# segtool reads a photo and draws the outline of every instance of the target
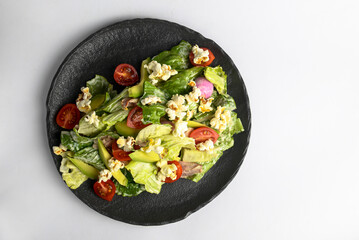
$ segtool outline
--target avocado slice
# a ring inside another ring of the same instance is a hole
[[[122,121],[124,122],[118,122],[115,124],[115,128],[117,132],[119,135],[127,137],[128,136],[136,137],[139,132],[142,129],[137,129],[128,127],[127,125],[127,121]]]
[[[98,146],[100,158],[101,158],[107,168],[110,169],[109,167],[109,163],[108,162],[112,157],[105,147],[100,139],[98,137]],[[115,172],[113,171],[111,171],[112,175],[121,185],[126,186],[127,186],[128,181],[127,179],[121,171],[122,170],[119,170]]]
[[[134,161],[149,162],[147,163],[156,162],[160,160],[160,159],[159,155],[153,151],[152,151],[148,153],[145,152],[140,150],[137,150],[130,154],[129,153],[130,158]]]
[[[194,121],[187,121],[187,126],[193,128],[203,127],[207,127],[207,125]]]
[[[89,178],[94,180],[98,179],[99,172],[97,169],[90,165],[78,159],[73,158],[69,157],[67,158],[85,175]]]
[[[193,162],[202,163],[210,161],[215,157],[217,153],[215,151],[211,152],[194,150],[188,149],[183,149],[182,157],[182,161],[187,162]]]
[[[129,97],[137,98],[143,95],[143,87],[145,80],[147,80],[149,79],[147,69],[145,69],[144,65],[149,63],[151,60],[152,59],[148,58],[144,60],[143,59],[141,66],[140,75],[140,83],[136,85],[131,87],[128,89]]]
[[[90,105],[92,110],[94,110],[101,106],[105,101],[106,99],[106,95],[104,94],[100,94],[98,95],[97,95],[92,98],[91,97],[91,101]]]

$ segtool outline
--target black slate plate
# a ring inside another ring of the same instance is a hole
[[[49,146],[60,145],[60,129],[55,122],[56,114],[64,104],[74,102],[82,86],[96,74],[103,75],[116,87],[116,83],[113,79],[113,72],[116,66],[121,63],[129,63],[139,69],[141,61],[149,56],[153,56],[176,45],[182,40],[211,49],[216,58],[212,65],[221,65],[228,76],[228,93],[233,96],[237,104],[237,112],[242,121],[246,131],[235,136],[235,146],[225,152],[221,158],[199,183],[195,183],[189,180],[181,179],[174,183],[164,185],[159,195],[143,193],[136,197],[127,198],[115,196],[112,202],[107,202],[96,196],[92,188],[93,181],[88,180],[77,189],[72,191],[80,200],[96,211],[111,218],[128,223],[142,225],[158,225],[172,223],[183,219],[199,209],[215,198],[229,183],[237,173],[245,155],[248,146],[251,126],[251,118],[248,98],[245,86],[238,70],[228,55],[213,41],[192,30],[180,25],[166,21],[154,19],[136,19],[119,22],[104,28],[93,34],[77,46],[65,59],[56,73],[49,91],[47,101],[47,127]],[[56,166],[59,170],[61,157],[52,154]]]

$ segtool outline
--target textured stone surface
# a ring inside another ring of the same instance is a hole
[[[205,205],[218,195],[229,183],[236,174],[244,158],[249,141],[251,122],[249,103],[245,86],[238,70],[228,55],[213,41],[205,38],[200,34],[183,26],[162,20],[150,19],[136,19],[120,22],[105,28],[93,34],[77,46],[66,58],[55,75],[48,94],[47,105],[47,125],[49,145],[57,170],[59,169],[61,158],[52,153],[51,147],[60,143],[60,129],[55,122],[55,118],[58,111],[64,104],[74,102],[82,86],[96,74],[105,76],[117,89],[121,90],[113,79],[113,72],[116,66],[121,63],[130,63],[139,70],[141,61],[149,56],[153,56],[176,45],[182,40],[211,49],[216,57],[212,65],[221,65],[228,75],[228,93],[233,96],[237,104],[237,111],[242,121],[246,131],[235,136],[235,146],[224,153],[220,160],[216,163],[198,184],[188,180],[182,179],[172,184],[165,184],[159,195],[143,193],[136,197],[127,198],[115,196],[112,202],[107,202],[96,196],[92,188],[93,181],[89,180],[82,184],[80,188],[71,191],[86,204],[98,212],[114,219],[133,224],[146,225],[156,225],[165,224],[181,220]]]

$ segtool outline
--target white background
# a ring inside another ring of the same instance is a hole
[[[316,0],[186,1],[175,0],[167,1],[98,1],[92,0],[20,1],[0,0],[0,67],[1,153],[0,168],[1,172],[0,193],[0,239],[220,239],[266,240],[297,239],[359,239],[359,101],[358,96],[359,88],[359,2],[355,0]],[[125,224],[103,216],[87,207],[68,190],[57,173],[47,145],[45,122],[45,99],[53,76],[66,55],[81,41],[95,31],[115,22],[136,17],[148,17],[166,19],[189,27],[216,41],[232,58],[238,67],[248,88],[253,117],[252,137],[248,153],[238,174],[229,186],[212,202],[183,221],[168,225],[155,227],[144,227]]]

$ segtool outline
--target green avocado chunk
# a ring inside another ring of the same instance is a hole
[[[98,137],[98,144],[99,154],[106,167],[110,170],[108,161],[112,158],[112,157],[105,147],[100,139]],[[122,170],[119,170],[115,172],[113,171],[111,171],[112,175],[121,185],[126,186],[127,186],[128,181],[124,174],[120,171]]]
[[[141,66],[140,75],[140,83],[136,85],[131,87],[128,89],[129,97],[137,98],[143,95],[144,89],[143,87],[145,80],[149,80],[148,75],[149,75],[147,71],[144,66],[150,62],[151,60],[152,59],[148,58],[144,60],[143,59]]]
[[[160,160],[160,158],[158,154],[153,151],[152,151],[148,153],[145,152],[140,150],[137,150],[130,154],[129,153],[130,158],[134,161],[146,162],[150,163],[151,162],[156,162]]]
[[[78,159],[73,158],[69,157],[67,158],[85,175],[89,178],[95,180],[98,178],[99,172],[97,169],[86,163]]]
[[[139,132],[142,129],[137,129],[131,128],[127,126],[127,122],[125,121],[121,121],[123,122],[118,122],[115,124],[115,128],[117,132],[119,135],[127,137],[128,136],[136,137]]]
[[[193,128],[203,127],[207,127],[207,125],[194,121],[187,121],[188,125],[187,123],[187,126]]]
[[[103,103],[104,103],[106,99],[106,95],[104,94],[100,94],[95,96],[91,99],[91,101],[90,105],[92,110],[94,110],[101,106],[102,104]]]
[[[202,163],[210,161],[216,156],[216,152],[215,151],[211,152],[194,150],[188,149],[183,149],[183,154],[182,161],[187,162],[193,162]]]

